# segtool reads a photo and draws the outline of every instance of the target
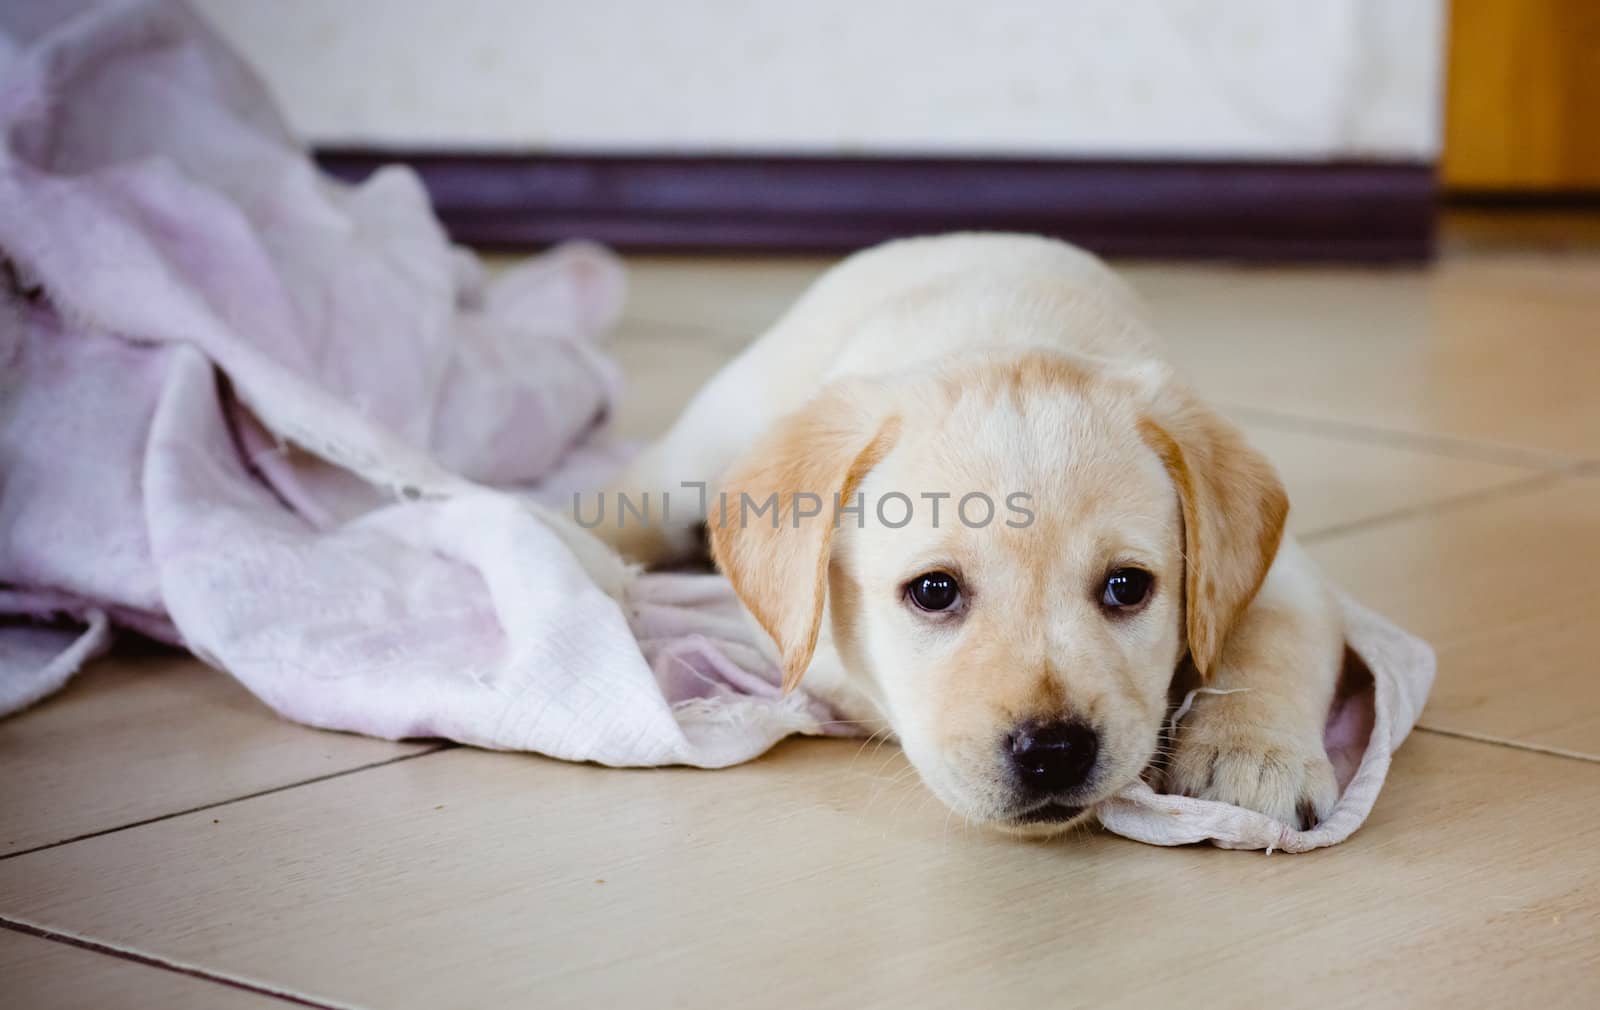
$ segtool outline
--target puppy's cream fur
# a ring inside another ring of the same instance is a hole
[[[885,720],[932,791],[969,820],[1040,834],[1063,825],[1025,828],[1003,740],[1019,724],[1070,718],[1091,723],[1100,734],[1099,756],[1090,780],[1070,805],[1088,807],[1161,764],[1169,790],[1246,805],[1292,824],[1322,817],[1337,797],[1321,734],[1343,655],[1343,632],[1332,597],[1304,553],[1281,537],[1288,503],[1277,475],[1239,433],[1171,374],[1131,292],[1098,259],[1062,243],[1020,235],[954,235],[892,243],[852,256],[821,278],[778,323],[710,381],[663,439],[642,454],[611,491],[658,496],[689,480],[710,482],[713,555],[775,647],[790,686],[801,680],[852,719]],[[688,552],[694,531],[686,527],[604,524],[596,531],[636,561],[661,562]],[[1187,659],[1212,687],[1247,690],[1199,696],[1167,755],[1161,740],[1174,672]],[[965,594],[959,614],[934,617],[907,604],[906,583],[932,569],[956,573]],[[1154,592],[1137,614],[1110,613],[1098,599],[1108,571],[1131,565],[1154,573]],[[912,499],[912,522],[896,530],[880,524],[873,503],[896,491]],[[977,491],[1003,509],[978,529],[955,513],[962,498]],[[739,521],[739,493],[759,502],[776,493],[782,520]],[[848,503],[860,494],[866,515],[832,522],[833,495]],[[823,499],[822,515],[795,520],[801,492]],[[1003,508],[1017,492],[1026,493],[1032,523]]]

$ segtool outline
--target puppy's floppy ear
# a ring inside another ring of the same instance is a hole
[[[899,421],[873,410],[870,383],[856,381],[831,384],[797,412],[779,421],[721,480],[707,518],[713,557],[745,605],[777,644],[782,661],[785,693],[797,686],[813,655],[820,628],[831,545],[835,529],[834,496],[848,505],[864,475],[891,449],[899,431]],[[756,511],[775,498],[776,512]],[[804,506],[797,519],[796,504]]]
[[[1208,674],[1220,653],[1228,633],[1256,595],[1276,555],[1288,510],[1287,494],[1273,466],[1245,440],[1242,433],[1206,406],[1189,390],[1167,376],[1151,394],[1146,414],[1140,421],[1141,436],[1161,458],[1179,492],[1184,529],[1186,622],[1191,658],[1202,676]]]

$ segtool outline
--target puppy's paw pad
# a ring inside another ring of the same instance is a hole
[[[1172,793],[1232,804],[1259,812],[1300,830],[1309,830],[1329,815],[1338,799],[1337,780],[1331,763],[1318,741],[1314,747],[1277,740],[1237,737],[1230,739],[1181,741],[1167,776],[1166,789]]]

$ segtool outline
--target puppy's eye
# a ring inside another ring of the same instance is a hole
[[[955,576],[943,571],[936,571],[921,575],[913,579],[906,587],[907,596],[915,606],[924,611],[935,612],[947,611],[956,605],[961,599],[960,585]]]
[[[1102,591],[1101,604],[1109,609],[1121,609],[1137,607],[1148,598],[1153,580],[1151,573],[1138,568],[1121,568],[1112,572],[1107,578]]]

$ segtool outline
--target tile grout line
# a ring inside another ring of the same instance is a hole
[[[1297,536],[1298,541],[1306,545],[1318,544],[1349,534],[1414,518],[1445,513],[1501,499],[1530,493],[1560,484],[1573,471],[1569,470],[1537,473],[1481,489],[1421,504],[1396,509],[1314,530]]]
[[[341,770],[179,810],[169,812],[127,823],[41,844],[10,853],[0,854],[0,862],[34,853],[144,826],[273,794],[415,759],[457,748],[459,744],[443,742],[416,752]]]
[[[1246,422],[1305,433],[1488,463],[1515,466],[1546,472],[1570,472],[1583,469],[1584,460],[1558,452],[1526,448],[1447,435],[1409,431],[1348,421],[1320,418],[1253,406],[1232,401],[1216,400],[1216,404],[1228,414]]]
[[[276,999],[296,1005],[315,1008],[319,1010],[348,1010],[348,1005],[323,1002],[299,994],[228,976],[213,973],[203,969],[49,929],[0,915],[0,927],[50,942],[54,942],[181,975]]]
[[[1415,728],[1419,732],[1423,732],[1446,737],[1560,758],[1594,764],[1600,764],[1600,757],[1573,750],[1514,740],[1471,731],[1451,729],[1425,725],[1418,723]]]

